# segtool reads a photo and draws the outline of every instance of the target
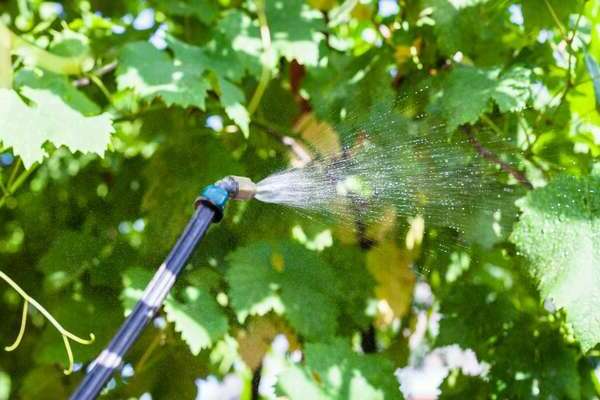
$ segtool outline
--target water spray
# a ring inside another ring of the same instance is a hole
[[[82,400],[95,399],[111,377],[115,370],[122,364],[123,358],[127,352],[135,342],[149,321],[154,318],[194,250],[206,233],[210,225],[221,220],[227,203],[230,199],[237,200],[251,200],[257,192],[257,186],[248,177],[228,176],[205,188],[195,203],[195,212],[166,259],[160,266],[152,279],[146,287],[142,296],[108,345],[88,368],[88,373],[70,398],[72,400]]]
[[[392,206],[399,219],[423,214],[428,225],[449,227],[464,233],[469,216],[505,208],[512,193],[510,186],[496,187],[496,177],[485,173],[482,157],[465,158],[456,148],[460,143],[449,143],[442,135],[427,136],[381,137],[383,144],[376,143],[362,133],[354,147],[347,149],[340,154],[329,154],[308,163],[301,168],[292,168],[272,174],[256,184],[246,177],[228,176],[205,188],[195,203],[196,211],[179,239],[144,291],[143,295],[110,343],[90,366],[87,375],[70,399],[74,400],[95,399],[146,325],[157,313],[193,251],[205,234],[211,223],[221,221],[228,200],[249,200],[255,198],[261,202],[283,205],[309,214],[316,214],[343,223],[351,222],[357,231],[364,231],[367,223],[385,218],[383,207]]]

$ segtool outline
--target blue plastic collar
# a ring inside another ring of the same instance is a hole
[[[217,221],[221,219],[223,214],[224,209],[229,199],[229,192],[223,188],[214,184],[212,184],[205,187],[201,193],[200,198],[200,202],[214,209],[216,213],[216,219]]]

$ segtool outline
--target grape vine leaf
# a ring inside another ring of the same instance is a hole
[[[94,237],[88,234],[76,231],[63,231],[54,240],[46,253],[40,260],[37,268],[45,274],[44,281],[44,286],[47,291],[54,292],[59,290],[80,278],[81,274],[93,267],[98,261],[97,257],[102,249],[102,243]]]
[[[562,174],[551,182],[548,186],[534,190],[518,202],[522,214],[512,233],[511,238],[518,248],[531,262],[531,273],[537,281],[540,292],[544,298],[551,298],[556,306],[565,310],[567,315],[567,321],[572,324],[574,332],[584,351],[588,350],[600,341],[600,272],[598,268],[600,262],[600,176],[591,176],[579,178]]]
[[[556,26],[558,20],[563,26],[568,26],[570,14],[577,13],[580,9],[580,3],[576,0],[530,0],[522,2],[522,11],[524,19],[524,27],[529,31],[535,34],[542,28],[548,28]]]
[[[245,13],[236,10],[232,10],[225,13],[223,17],[217,24],[217,33],[206,46],[207,53],[206,64],[220,76],[238,82],[242,79],[246,72],[257,77],[261,71],[262,65],[260,60],[263,48],[258,25]],[[270,59],[271,64],[275,61]]]
[[[339,246],[326,248],[321,254],[323,259],[330,265],[335,267],[336,274],[342,275],[347,279],[338,279],[331,283],[333,290],[345,294],[338,299],[341,310],[340,321],[342,321],[347,328],[351,326],[350,322],[354,322],[360,329],[366,329],[371,321],[367,311],[373,292],[375,284],[373,277],[365,267],[365,252],[356,246]]]
[[[321,13],[308,7],[303,0],[288,0],[284,1],[270,1],[266,3],[266,15],[272,38],[272,48],[279,54],[289,61],[296,60],[300,63],[309,66],[316,66],[319,60],[319,43],[323,36],[321,32],[326,29]]]
[[[261,61],[271,68],[275,67],[279,58],[284,57],[287,61],[295,60],[304,65],[315,66],[319,60],[319,44],[323,37],[322,33],[326,28],[321,15],[318,11],[312,10],[301,0],[289,0],[285,1],[266,1],[266,18],[270,33],[272,54],[270,58]],[[227,12],[218,25],[219,30],[230,44],[232,51],[246,69],[256,75],[260,72],[261,57],[264,50],[258,24],[243,13],[238,11]]]
[[[517,309],[514,304],[515,292],[495,291],[489,285],[466,283],[462,279],[448,287],[444,295],[440,296],[442,317],[439,327],[439,334],[435,341],[435,347],[457,344],[464,348],[471,348],[476,352],[478,359],[491,363],[491,368],[486,378],[491,390],[501,398],[536,398],[531,392],[532,385],[537,382],[540,393],[539,397],[545,398],[560,393],[559,398],[578,399],[580,389],[577,383],[579,379],[577,369],[577,351],[572,347],[565,347],[563,339],[557,325],[553,325],[530,314],[531,310],[522,304]],[[516,379],[525,370],[529,373]],[[512,382],[506,386],[501,382]],[[484,385],[480,381],[479,388]]]
[[[370,250],[366,258],[367,267],[376,281],[375,293],[378,298],[387,302],[393,311],[396,317],[400,318],[408,312],[411,304],[412,296],[412,292],[416,279],[411,267],[412,261],[411,256],[408,251],[401,251],[392,239],[379,244]]]
[[[152,278],[152,272],[139,267],[133,267],[126,270],[122,275],[122,279],[123,289],[120,295],[120,299],[123,307],[125,316],[129,315],[136,303],[142,298],[145,288]]]
[[[283,241],[272,245],[260,242],[239,248],[228,256],[230,267],[226,275],[230,287],[231,303],[240,321],[244,321],[248,315],[263,315],[272,310],[279,314],[283,314],[298,333],[309,338],[332,336],[336,330],[339,311],[330,282],[336,280],[333,272],[316,254],[295,243]]]
[[[211,70],[218,78],[218,87],[212,87],[220,93],[220,100],[227,114],[240,128],[247,139],[249,132],[249,115],[244,105],[245,99],[243,91],[227,79],[227,77],[241,78],[240,71],[236,69],[234,74],[228,74],[224,64],[232,63],[237,66],[236,60],[230,60],[226,62],[214,61],[209,50],[185,43],[169,35],[166,39],[167,44],[174,54],[173,60],[166,52],[157,49],[148,42],[137,42],[126,45],[121,52],[117,78],[119,89],[131,88],[143,98],[151,99],[161,97],[168,106],[175,104],[184,107],[194,106],[204,110],[207,92],[211,87],[204,73]],[[228,51],[221,49],[216,49],[222,55]]]
[[[236,336],[239,354],[249,368],[254,371],[259,367],[264,356],[270,348],[276,336],[280,334],[284,334],[289,344],[290,351],[296,350],[299,346],[298,341],[294,333],[284,321],[277,317],[272,315],[263,317],[250,319],[246,324],[244,328],[239,330]]]
[[[90,117],[85,117],[64,103],[60,97],[49,91],[24,87],[21,92],[32,104],[30,108],[14,90],[0,89],[0,107],[3,111],[0,121],[0,139],[6,147],[12,147],[15,154],[20,156],[26,169],[34,163],[42,161],[47,154],[42,146],[48,141],[58,147],[64,145],[72,151],[77,151],[93,153],[103,156],[110,142],[111,135],[114,131],[111,118],[106,114]]]
[[[182,338],[189,348],[192,354],[197,355],[202,349],[210,347],[228,331],[228,320],[221,308],[213,297],[204,289],[193,287],[187,287],[182,291],[181,301],[171,295],[165,300],[164,309],[168,321],[174,323],[175,330],[180,333]],[[123,275],[123,288],[120,297],[126,316],[141,298],[148,283],[152,277],[152,272],[141,268],[134,267],[127,270]]]
[[[327,54],[326,59],[327,65],[307,68],[308,73],[303,86],[310,98],[316,116],[320,119],[338,124],[340,112],[343,109],[351,115],[355,115],[358,123],[369,117],[369,112],[380,106],[389,106],[389,103],[393,103],[394,94],[391,77],[388,68],[390,60],[371,51],[352,59],[345,58],[334,52]],[[352,130],[352,126],[341,129],[335,124],[334,126],[343,137],[346,129]],[[348,98],[354,99],[350,104],[345,103]]]
[[[506,4],[485,0],[427,0],[426,4],[431,7],[432,12],[431,17],[435,23],[434,29],[437,34],[437,43],[441,51],[450,57],[459,51],[463,54],[474,59],[484,58],[488,65],[502,61],[502,51],[506,51],[506,46],[501,41],[502,35],[506,30],[504,19],[500,17]],[[492,52],[484,50],[492,47],[499,50]],[[487,29],[480,29],[481,24],[485,25]]]
[[[592,55],[586,52],[585,57],[585,64],[589,75],[592,80],[594,89],[595,99],[595,105],[597,110],[600,110],[600,67]]]
[[[522,315],[518,320],[504,339],[496,346],[495,353],[489,353],[489,359],[494,361],[491,370],[491,378],[497,382],[515,381],[511,385],[499,390],[499,398],[549,398],[554,397],[566,399],[581,399],[587,397],[582,395],[578,368],[579,351],[572,346],[565,346],[563,337],[557,326]],[[525,379],[514,379],[519,373],[526,369],[531,371]],[[531,387],[537,383],[539,392],[536,396],[532,396]]]
[[[310,343],[305,346],[305,366],[291,364],[278,377],[277,390],[292,400],[309,398],[314,399],[397,399],[402,398],[397,382],[393,377],[394,368],[390,361],[378,355],[362,355],[352,351],[350,345],[341,339],[336,339],[328,343]]]
[[[122,321],[121,311],[112,298],[101,293],[95,293],[87,291],[78,298],[73,289],[72,294],[65,290],[64,295],[46,296],[44,300],[44,306],[63,327],[73,333],[83,338],[88,338],[90,333],[94,333],[95,341],[89,345],[82,345],[71,341],[72,350],[76,355],[78,362],[86,362],[97,356],[102,349],[114,334],[116,329]],[[66,366],[67,358],[62,337],[50,323],[45,323],[42,334],[35,344],[35,360],[39,363],[59,363]]]
[[[160,0],[158,3],[161,9],[172,15],[187,17],[196,17],[205,24],[209,24],[215,20],[218,15],[218,6],[214,0],[190,0],[186,1],[180,0]]]
[[[527,68],[516,66],[503,73],[499,68],[490,68],[486,69],[467,66],[458,66],[451,71],[444,84],[444,90],[438,102],[447,121],[447,126],[450,131],[463,124],[474,124],[482,114],[491,110],[491,104],[490,100],[494,100],[502,113],[519,111],[525,108],[527,102],[530,97],[530,83],[531,71]]]
[[[219,84],[221,91],[221,97],[220,95],[221,102],[224,107],[227,114],[240,128],[247,139],[249,135],[249,129],[250,117],[247,110],[243,104],[245,101],[245,97],[243,91],[226,79],[219,79]]]
[[[213,297],[207,292],[201,289],[193,287],[188,287],[183,290],[183,301],[179,301],[171,297],[167,298],[164,307],[167,320],[174,323],[176,331],[180,332],[182,338],[188,345],[192,354],[197,356],[202,349],[210,347],[228,331],[228,323],[227,318],[221,308]]]
[[[50,365],[43,365],[29,369],[23,380],[21,387],[18,388],[18,396],[24,400],[50,400],[58,398],[65,398],[69,395],[68,390],[61,382],[62,374],[58,369]]]
[[[120,90],[131,88],[142,98],[151,99],[159,96],[169,106],[174,104],[184,107],[195,106],[203,110],[205,106],[205,100],[209,84],[203,76],[205,69],[200,62],[201,50],[171,38],[168,43],[174,54],[173,60],[166,52],[157,49],[149,42],[138,42],[130,43],[124,46],[119,56],[119,66],[117,70],[117,83]]]
[[[16,87],[27,87],[35,89],[44,89],[48,90],[61,98],[67,105],[85,115],[95,115],[101,112],[100,107],[86,96],[83,92],[79,91],[64,75],[60,75],[52,72],[39,69],[21,69],[15,74],[14,78]]]
[[[437,347],[451,345],[456,343],[465,348],[471,348],[484,360],[488,359],[488,352],[489,342],[493,343],[505,336],[507,327],[512,326],[517,318],[518,314],[507,295],[503,294],[497,295],[490,299],[485,299],[491,288],[484,285],[476,285],[468,283],[464,283],[459,280],[452,286],[451,295],[443,297],[441,312],[443,316],[440,322],[439,333],[435,343]],[[494,319],[490,319],[489,315],[494,315]]]

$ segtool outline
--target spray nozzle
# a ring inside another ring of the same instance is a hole
[[[257,191],[257,187],[255,183],[247,177],[233,176],[227,176],[216,183],[216,185],[224,189],[228,192],[231,199],[240,200],[248,200],[253,199]]]

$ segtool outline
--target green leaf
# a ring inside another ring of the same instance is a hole
[[[463,275],[457,283],[448,287],[445,295],[439,296],[442,316],[439,327],[439,334],[435,342],[436,347],[457,344],[464,348],[470,348],[476,352],[478,359],[490,363],[491,368],[484,382],[480,381],[478,385],[479,389],[487,388],[499,398],[545,398],[553,396],[560,398],[576,399],[580,398],[579,378],[577,365],[578,353],[573,347],[567,346],[559,330],[560,320],[552,323],[531,314],[531,300],[516,290],[508,292],[494,290],[491,285],[464,283],[466,279]],[[532,385],[536,385],[539,391],[537,396],[531,393]],[[470,275],[474,276],[476,266],[471,268]],[[517,300],[521,302],[519,310],[515,306]],[[483,279],[472,277],[478,281]]]
[[[339,312],[331,285],[335,278],[330,268],[314,253],[297,244],[289,242],[279,242],[272,245],[259,242],[236,250],[228,256],[230,267],[226,276],[230,286],[231,303],[240,321],[244,321],[248,315],[263,315],[272,310],[285,316],[298,333],[310,338],[318,338],[332,336],[336,330]]]
[[[520,111],[526,107],[526,101],[530,98],[531,70],[520,66],[516,66],[501,74],[493,91],[491,96],[498,106],[502,113]]]
[[[124,315],[127,316],[132,310],[137,302],[142,298],[145,288],[152,278],[154,272],[137,267],[130,268],[125,271],[122,276],[123,290],[120,295],[120,299],[124,309]]]
[[[309,93],[311,103],[314,107],[316,115],[323,119],[337,123],[341,120],[340,114],[342,110],[353,117],[347,119],[355,122],[359,121],[363,123],[372,111],[375,119],[381,117],[373,108],[393,104],[395,95],[392,86],[392,79],[389,73],[389,67],[392,63],[391,59],[371,51],[359,57],[350,59],[333,52],[326,57],[326,65],[307,69],[308,73],[302,87]],[[349,103],[348,99],[353,99]]]
[[[486,69],[464,66],[458,66],[452,71],[444,82],[443,91],[439,100],[439,105],[448,122],[448,127],[450,131],[463,124],[473,124],[478,121],[480,116],[485,113],[491,111],[491,99],[496,102],[501,112],[511,112],[523,110],[530,95],[529,87],[531,71],[522,67],[514,67],[502,74],[498,68]]]
[[[309,398],[314,399],[343,399],[354,400],[371,399],[402,399],[398,385],[393,375],[394,369],[390,361],[376,355],[361,355],[355,352],[351,348],[344,340],[337,339],[329,343],[310,343],[305,348],[305,366],[291,365],[279,375],[277,386],[280,392],[292,400]]]
[[[219,48],[220,56],[224,58],[222,62],[208,50],[187,44],[171,36],[167,36],[167,43],[175,55],[173,59],[147,42],[138,42],[126,45],[120,56],[120,63],[117,73],[117,81],[120,89],[132,88],[141,97],[149,99],[161,97],[168,106],[174,104],[184,107],[194,106],[204,109],[207,92],[210,86],[204,75],[207,70],[212,72],[218,76],[218,88],[221,102],[227,114],[240,128],[247,139],[249,135],[249,115],[244,105],[245,99],[244,92],[226,78],[238,80],[243,76],[243,70],[237,69],[238,61],[225,56],[231,51],[226,48]],[[230,71],[226,65],[232,65],[234,69]]]
[[[589,53],[585,53],[585,62],[587,70],[593,82],[596,109],[600,112],[600,67],[594,58]]]
[[[440,332],[436,340],[436,346],[443,346],[457,343],[464,348],[471,348],[482,358],[486,360],[488,342],[495,342],[506,335],[506,330],[517,317],[517,312],[506,295],[496,295],[486,300],[486,296],[490,289],[484,285],[460,284],[452,286],[452,295],[444,297],[441,310],[443,317],[440,323]],[[488,317],[494,315],[493,320]]]
[[[333,290],[344,294],[338,300],[342,309],[342,314],[340,319],[347,328],[351,326],[350,321],[354,322],[360,329],[365,329],[372,320],[367,314],[368,303],[372,296],[375,284],[373,277],[366,268],[365,251],[362,250],[355,246],[343,246],[339,245],[325,249],[321,254],[323,258],[329,265],[334,266],[336,274],[343,275],[346,279],[338,279],[331,283]]]
[[[0,89],[0,107],[3,111],[0,121],[0,139],[6,147],[12,147],[15,154],[21,156],[24,166],[28,169],[34,162],[41,162],[47,154],[42,146],[48,141],[58,147],[63,145],[73,152],[78,151],[86,153],[93,153],[103,156],[109,144],[111,135],[114,131],[110,117],[104,114],[92,117],[85,117],[65,104],[60,97],[50,91],[28,88],[24,88],[21,93],[32,102],[31,107],[24,103],[17,93],[11,90]]]
[[[34,70],[26,69],[21,69],[15,75],[15,85],[18,87],[27,87],[35,89],[45,89],[60,97],[67,105],[85,115],[94,115],[100,113],[101,110],[99,106],[88,98],[85,94],[77,89],[64,75],[60,75],[52,72],[38,69]]]
[[[117,70],[117,81],[119,89],[132,89],[141,97],[150,100],[159,96],[169,106],[174,104],[184,107],[194,106],[204,110],[206,96],[209,85],[203,75],[205,69],[201,62],[202,53],[200,49],[170,38],[168,43],[174,54],[173,59],[165,52],[157,49],[151,44],[147,42],[136,42],[125,45],[119,54],[119,66]]]
[[[186,287],[183,292],[181,301],[172,296],[167,297],[164,305],[167,321],[174,323],[176,331],[181,333],[181,337],[189,347],[192,354],[197,355],[202,349],[210,347],[228,331],[228,321],[222,309],[215,300],[206,290],[193,287]],[[147,285],[151,279],[154,272],[138,268],[130,268],[123,275],[123,284],[124,288],[120,296],[126,316],[141,298]]]
[[[218,4],[213,0],[159,0],[158,3],[161,9],[172,15],[187,17],[192,16],[197,18],[205,24],[209,24],[215,20],[218,15]]]
[[[59,235],[52,243],[46,254],[39,261],[38,268],[45,273],[44,282],[45,288],[51,292],[60,290],[67,285],[78,280],[85,271],[95,267],[98,263],[98,257],[103,245],[94,237],[84,233],[73,231],[63,231]]]
[[[323,37],[321,33],[325,28],[321,13],[308,7],[303,0],[286,0],[285,2],[281,1],[266,1],[266,8],[267,21],[271,32],[272,44],[272,48],[281,56],[289,61],[296,60],[301,64],[309,66],[316,66],[319,60],[319,43]]]
[[[566,175],[558,177],[547,186],[531,192],[518,204],[523,213],[510,238],[531,262],[531,273],[538,283],[539,290],[544,298],[550,298],[556,306],[565,310],[567,314],[567,321],[572,324],[574,332],[584,351],[588,350],[600,341],[600,272],[598,268],[600,262],[600,178],[595,176],[578,178]]]
[[[541,28],[557,28],[557,18],[564,29],[569,29],[569,16],[574,13],[580,12],[581,7],[578,0],[522,0],[522,6],[524,21],[524,25],[527,30],[536,34]]]
[[[19,397],[25,400],[49,400],[56,399],[57,395],[60,399],[69,395],[66,388],[61,383],[62,374],[58,369],[52,366],[47,365],[45,366],[39,366],[28,370],[19,389]]]
[[[11,389],[11,379],[10,375],[3,371],[0,371],[0,400],[8,400],[10,395]]]
[[[257,77],[261,72],[262,67],[261,60],[263,49],[257,22],[252,20],[248,15],[237,10],[230,10],[224,14],[223,18],[217,24],[217,33],[206,46],[207,54],[206,65],[219,76],[238,83],[246,73]]]
[[[272,58],[263,61],[271,68],[275,68],[279,59],[283,57],[288,61],[295,60],[302,64],[309,66],[316,66],[320,57],[319,44],[323,37],[322,33],[326,28],[321,14],[317,11],[310,9],[303,0],[289,0],[285,1],[266,1],[266,16],[271,38]],[[225,71],[224,76],[236,81],[240,78],[240,72],[235,62],[241,67],[254,75],[259,75],[262,63],[261,59],[264,50],[257,21],[251,19],[245,13],[235,10],[226,13],[218,24],[219,35],[208,45],[213,48],[211,61],[221,63],[225,68],[216,71]]]
[[[227,318],[214,298],[207,291],[192,287],[187,287],[183,293],[184,301],[180,302],[171,297],[166,300],[164,308],[166,314],[167,320],[175,324],[175,330],[181,333],[181,337],[188,345],[193,355],[198,355],[201,350],[210,347],[228,331],[228,323]]]
[[[79,294],[46,297],[43,304],[48,310],[65,329],[80,337],[87,339],[90,333],[94,333],[95,341],[89,345],[83,345],[70,341],[76,361],[85,363],[94,359],[109,341],[123,321],[121,310],[116,304],[111,291],[109,295],[87,291]],[[37,363],[57,363],[67,366],[67,356],[61,334],[49,323],[45,321],[43,332],[35,343],[34,357]]]
[[[243,104],[245,101],[244,93],[235,85],[224,79],[220,79],[219,84],[221,91],[220,100],[227,114],[240,128],[247,139],[249,136],[249,126],[250,118],[247,109]]]
[[[468,57],[484,61],[487,65],[503,61],[503,56],[513,43],[501,43],[502,35],[507,33],[504,15],[508,14],[505,3],[487,0],[428,0],[424,3],[430,8],[436,34],[436,40],[440,52],[448,56],[452,56],[459,51]],[[488,51],[492,47],[495,51]],[[485,29],[480,28],[485,25]]]
[[[579,351],[571,346],[566,345],[557,325],[521,318],[512,328],[512,330],[497,347],[491,373],[494,380],[498,383],[513,380],[512,384],[506,386],[503,390],[499,390],[500,394],[499,398],[549,398],[554,397],[574,400],[584,398],[581,394],[580,383],[581,379],[578,365]],[[531,389],[537,383],[539,394],[532,397]],[[519,372],[529,370],[525,376]]]

